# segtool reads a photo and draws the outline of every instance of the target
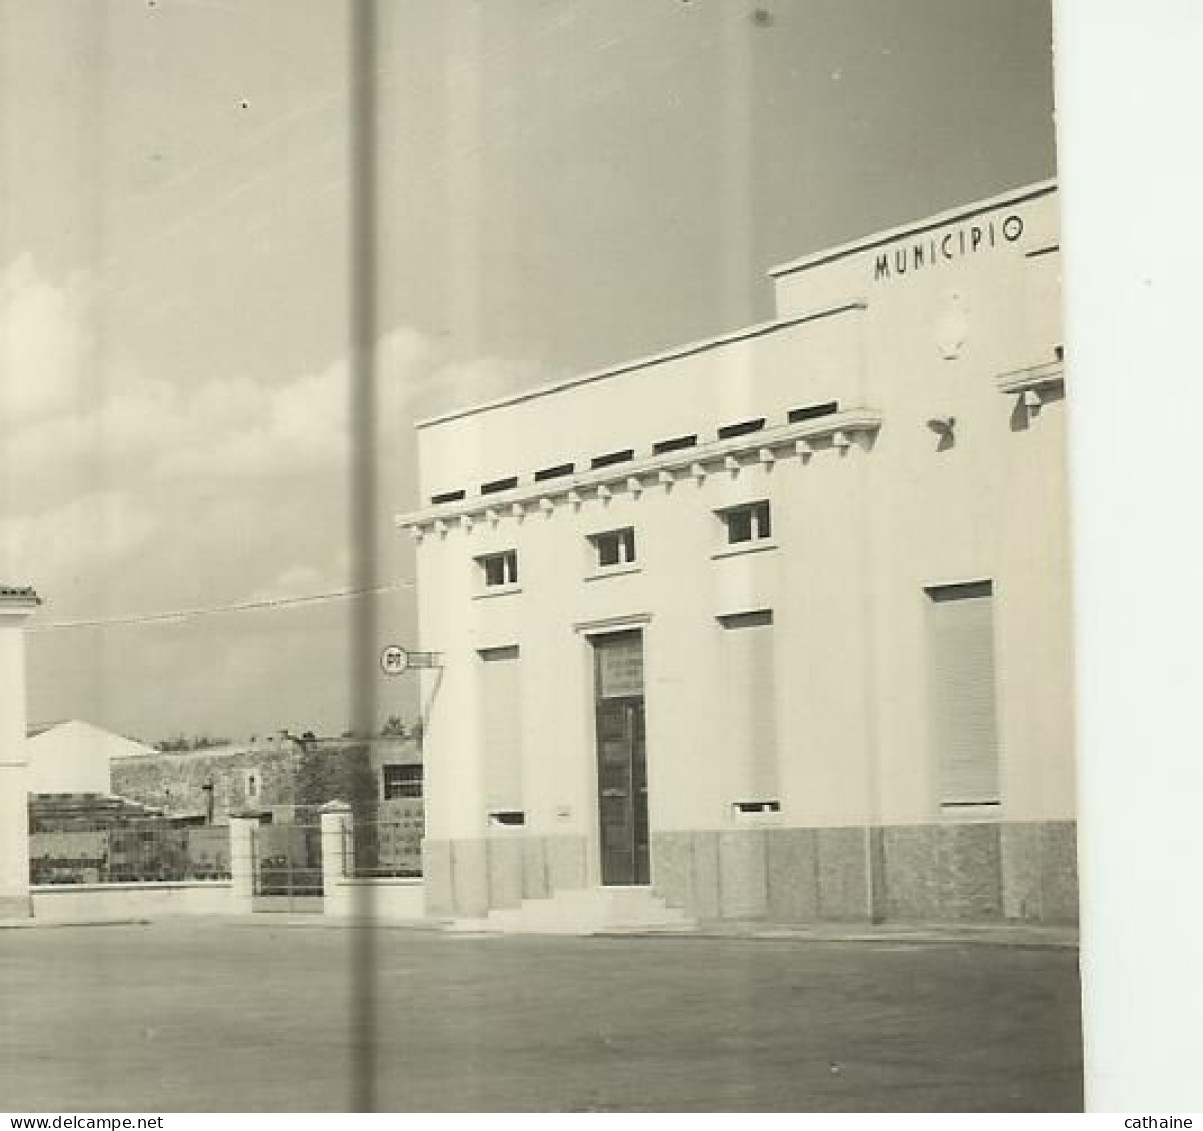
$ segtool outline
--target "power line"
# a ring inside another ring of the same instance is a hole
[[[404,581],[390,584],[289,597],[265,599],[218,606],[212,606],[106,618],[62,621],[45,624],[31,624],[27,629],[31,632],[87,628],[96,628],[186,621],[210,616],[293,607],[339,600],[348,600],[364,596],[413,588],[413,582]]]

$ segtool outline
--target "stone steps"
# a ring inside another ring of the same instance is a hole
[[[605,887],[559,891],[548,899],[525,899],[518,907],[492,909],[486,918],[461,925],[461,929],[476,929],[507,933],[556,934],[581,935],[639,930],[691,930],[696,923],[682,912],[669,906],[648,888],[642,887]]]

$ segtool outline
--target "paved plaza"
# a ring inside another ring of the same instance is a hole
[[[375,1105],[381,1110],[974,1111],[1080,1111],[1081,1053],[1076,950],[973,943],[674,937],[570,938],[452,936],[430,931],[342,928],[263,915],[247,921],[176,921],[145,925],[0,930],[0,1108],[9,1111],[347,1111],[366,1068],[374,1068]],[[370,984],[354,974],[366,946],[372,955]],[[375,1007],[374,1021],[355,1006],[367,990]]]

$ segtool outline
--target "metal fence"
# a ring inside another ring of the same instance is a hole
[[[39,831],[30,834],[30,877],[32,884],[93,884],[135,882],[212,880],[230,879],[229,832],[225,827],[205,826],[182,827],[140,823],[93,830]]]
[[[350,837],[354,855],[354,876],[358,878],[416,878],[422,876],[421,841],[425,830],[420,801],[411,812],[376,820],[358,820],[346,834]]]
[[[321,826],[308,824],[273,824],[256,827],[253,832],[254,854],[254,893],[257,897],[297,899],[315,898],[323,895]]]

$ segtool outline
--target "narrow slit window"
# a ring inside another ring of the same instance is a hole
[[[634,456],[634,449],[624,449],[591,458],[591,465],[593,469],[603,468],[632,460]]]
[[[719,428],[717,434],[720,440],[732,438],[756,432],[762,430],[765,425],[765,418],[754,419],[730,424]]]
[[[576,466],[572,463],[565,463],[538,470],[534,474],[534,481],[541,482],[573,474]]]
[[[837,401],[830,401],[817,404],[802,406],[789,410],[787,417],[788,423],[796,423],[833,414],[838,411],[839,405]]]
[[[433,495],[430,500],[432,505],[439,505],[463,500],[467,493],[462,489],[457,489]]]
[[[658,455],[686,449],[696,446],[698,439],[697,434],[690,434],[654,442],[652,450],[654,455]]]
[[[492,494],[512,489],[516,487],[518,483],[518,477],[515,475],[482,484],[480,490],[482,494]]]

